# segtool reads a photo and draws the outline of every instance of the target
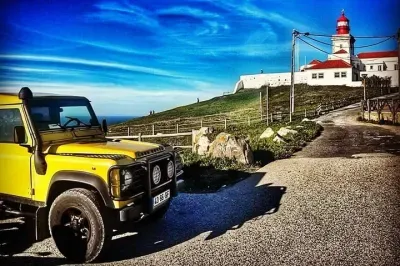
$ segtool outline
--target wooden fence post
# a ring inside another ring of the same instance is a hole
[[[364,100],[361,100],[361,104],[360,102],[362,115],[362,119],[363,121],[365,117],[364,114]]]
[[[227,128],[227,120],[225,116],[224,123],[224,127],[226,131]]]
[[[138,141],[141,142],[142,140],[142,133],[139,133],[138,136]]]
[[[260,109],[261,121],[263,118],[263,110],[262,97],[262,93],[260,90]]]
[[[271,112],[271,123],[273,123],[273,114]]]
[[[307,118],[307,109],[303,110],[305,111],[305,118]]]
[[[396,111],[397,107],[396,109],[397,106],[395,106],[394,100],[392,97],[392,108],[391,106],[392,110],[392,123],[395,124],[396,116]]]
[[[176,124],[176,133],[179,133],[179,124]]]
[[[367,105],[368,117],[368,121],[372,120],[371,119],[370,114],[371,114],[370,105],[370,99],[367,99]]]
[[[202,118],[200,122],[201,126],[202,128],[203,126],[203,122]]]
[[[128,133],[127,133],[129,137],[130,135],[130,127],[128,125]]]
[[[378,122],[379,123],[381,119],[380,114],[381,113],[380,110],[379,102],[379,98],[375,101],[377,101],[377,108]]]

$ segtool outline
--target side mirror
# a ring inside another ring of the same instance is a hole
[[[104,133],[107,134],[108,130],[107,122],[106,119],[103,119],[102,124],[102,128]]]
[[[14,143],[20,144],[25,143],[26,137],[25,128],[22,126],[15,126],[14,129]]]

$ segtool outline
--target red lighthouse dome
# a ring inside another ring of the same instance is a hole
[[[336,33],[339,34],[349,34],[350,31],[349,20],[344,14],[344,10],[342,10],[342,14],[341,15],[337,21]]]

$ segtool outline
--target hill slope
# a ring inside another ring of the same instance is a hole
[[[265,103],[265,89],[246,90],[235,94],[217,97],[209,100],[184,106],[179,107],[152,115],[142,117],[127,121],[115,126],[127,126],[143,124],[150,124],[156,122],[170,120],[187,117],[198,117],[215,114],[236,111],[250,108],[255,110],[259,110],[260,96],[261,91],[263,94],[263,103]],[[315,108],[319,103],[335,101],[352,98],[357,101],[363,99],[363,88],[359,87],[333,86],[318,86],[296,85],[295,90],[295,105],[297,111]],[[282,86],[269,89],[269,97],[270,101],[269,106],[271,112],[279,110],[286,111],[289,107],[289,86]],[[367,89],[367,95],[376,95],[380,93],[380,90]]]

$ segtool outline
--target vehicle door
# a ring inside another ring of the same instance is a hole
[[[31,199],[31,161],[32,155],[27,147],[32,145],[32,138],[30,137],[28,124],[23,115],[22,105],[6,105],[4,106],[0,106],[0,193],[3,199],[5,197],[21,198],[23,200],[27,198]],[[19,144],[14,142],[14,128],[17,126],[23,126],[25,130],[25,143]]]

